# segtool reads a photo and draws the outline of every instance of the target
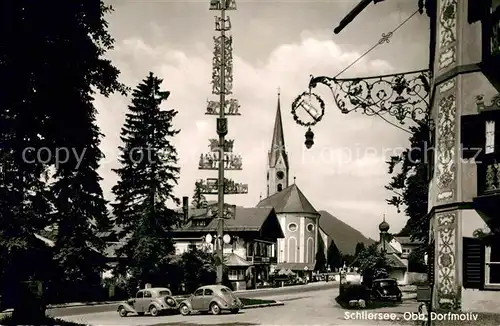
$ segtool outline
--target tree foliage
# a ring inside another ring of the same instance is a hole
[[[216,263],[214,254],[206,250],[198,248],[194,246],[190,246],[189,250],[183,253],[181,257],[181,266],[184,273],[183,280],[186,285],[186,290],[190,293],[194,292],[195,289],[200,286],[210,284],[214,284],[216,280]]]
[[[326,268],[327,262],[325,255],[325,245],[322,237],[320,235],[318,238],[318,252],[316,253],[315,260],[315,265],[314,269],[315,271],[324,272]]]
[[[205,196],[203,195],[202,190],[202,182],[200,181],[196,181],[195,184],[194,193],[192,199],[192,205],[193,207],[198,209],[207,207],[207,201]]]
[[[336,268],[338,268],[342,266],[342,256],[340,251],[333,240],[331,240],[330,244],[327,250],[327,256],[326,261],[327,259],[327,264],[332,270]]]
[[[99,250],[102,244],[95,233],[109,225],[97,171],[102,154],[98,148],[101,135],[96,123],[96,109],[93,102],[96,90],[105,96],[117,91],[125,94],[126,89],[118,80],[119,70],[105,57],[106,51],[112,49],[114,41],[109,34],[104,16],[112,10],[101,1],[77,1],[66,2],[11,1],[4,16],[10,18],[3,24],[4,46],[0,52],[0,75],[4,82],[0,92],[3,108],[0,113],[0,162],[2,169],[0,180],[0,249],[3,283],[15,284],[33,277],[39,278],[36,269],[48,269],[46,263],[39,258],[40,243],[33,236],[48,225],[58,229],[54,255],[57,270],[50,276],[83,289],[86,281],[94,281],[101,265]],[[36,156],[37,151],[44,147],[50,154],[43,158]],[[63,148],[71,154],[66,157],[56,156],[56,150]]]
[[[365,247],[364,243],[360,242],[359,241],[356,245],[355,249],[355,253],[354,256],[357,257],[359,253],[365,249]]]
[[[411,134],[410,141],[410,147],[398,156],[392,156],[388,162],[389,168],[389,172],[392,176],[390,183],[385,188],[396,194],[387,200],[388,204],[396,207],[399,211],[404,205],[404,212],[408,219],[406,224],[400,234],[403,235],[408,235],[414,240],[418,240],[428,243],[429,221],[427,217],[428,203],[428,180],[429,170],[433,164],[432,155],[432,144],[430,140],[431,131],[430,127],[429,118],[424,119],[415,126],[410,127]]]
[[[178,179],[180,169],[177,165],[177,152],[172,143],[172,138],[180,132],[172,127],[173,119],[178,113],[175,109],[161,110],[159,105],[168,98],[169,92],[160,91],[162,81],[151,73],[133,90],[132,99],[121,134],[123,145],[119,148],[121,152],[119,159],[121,167],[115,171],[120,179],[112,189],[117,201],[112,205],[117,224],[122,229],[121,236],[126,239],[126,244],[119,250],[118,254],[128,258],[118,267],[121,273],[129,272],[133,278],[145,283],[160,284],[168,277],[172,256],[175,252],[174,244],[170,232],[180,220],[180,214],[167,205],[180,205],[180,200],[174,196],[173,191]]]

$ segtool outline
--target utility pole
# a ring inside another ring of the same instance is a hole
[[[220,32],[219,36],[214,37],[214,52],[212,78],[212,94],[219,96],[219,101],[208,101],[206,114],[217,116],[216,128],[219,139],[209,139],[211,152],[200,157],[199,170],[218,170],[218,178],[210,178],[201,181],[201,193],[218,195],[217,205],[207,207],[208,216],[217,216],[217,234],[215,238],[216,253],[218,258],[217,271],[217,283],[221,284],[223,278],[224,244],[231,241],[230,235],[224,236],[224,219],[235,218],[236,206],[224,204],[224,194],[248,194],[248,185],[235,182],[225,178],[225,170],[242,170],[242,159],[240,155],[233,154],[233,148],[234,140],[225,140],[228,130],[227,116],[240,116],[238,99],[226,99],[226,95],[232,95],[233,80],[232,36],[225,33],[231,30],[230,18],[226,16],[226,10],[236,10],[236,0],[210,0],[210,10],[220,10],[220,16],[215,16],[215,31]],[[213,238],[208,233],[206,240]]]

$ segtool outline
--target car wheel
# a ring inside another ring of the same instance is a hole
[[[237,307],[236,309],[232,309],[229,311],[233,314],[237,314],[239,311],[239,310]]]
[[[186,304],[182,304],[179,309],[179,310],[181,314],[181,315],[186,316],[190,314],[190,310],[188,306]]]
[[[120,307],[119,310],[119,316],[122,317],[126,317],[128,313],[124,307]]]
[[[149,309],[149,311],[151,315],[151,316],[155,317],[159,315],[159,311],[156,306],[152,305],[151,305]]]
[[[211,311],[213,315],[217,315],[220,314],[221,310],[218,304],[214,302],[210,306],[210,311]]]

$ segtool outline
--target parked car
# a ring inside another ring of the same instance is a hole
[[[182,315],[186,316],[195,311],[202,313],[210,312],[215,315],[219,314],[223,311],[229,311],[232,313],[237,313],[243,306],[241,302],[228,287],[220,285],[209,285],[207,286],[203,286],[199,288],[188,298],[179,304],[179,309]]]
[[[167,288],[157,287],[155,288],[151,288],[143,289],[138,291],[135,298],[131,298],[126,301],[119,304],[117,311],[121,317],[125,317],[130,313],[134,313],[141,315],[148,313],[152,316],[157,316],[162,313],[175,311],[176,313],[179,308],[177,301],[172,295],[172,292]]]
[[[385,279],[379,279],[373,280],[371,290],[371,296],[372,300],[387,301],[402,302],[402,293],[398,286],[397,281],[393,279],[387,278]]]

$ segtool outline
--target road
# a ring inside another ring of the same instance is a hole
[[[155,317],[145,316],[141,317],[131,316],[123,318],[119,317],[116,311],[61,317],[65,320],[98,326],[105,325],[130,325],[153,326],[171,325],[194,326],[209,325],[236,326],[271,325],[390,325],[409,325],[403,322],[403,312],[416,312],[416,301],[406,301],[401,306],[381,308],[370,312],[385,313],[396,313],[401,322],[376,321],[362,316],[352,319],[346,319],[346,312],[335,302],[335,298],[338,294],[338,288],[330,287],[328,288],[318,288],[308,291],[302,291],[298,293],[278,294],[273,294],[269,296],[261,296],[261,298],[278,300],[284,302],[284,306],[260,308],[243,310],[237,314],[222,314],[217,316],[196,314],[188,316],[175,315]],[[347,311],[352,313],[357,311]]]
[[[338,283],[330,282],[326,283],[322,281],[317,283],[313,283],[306,285],[294,286],[279,288],[246,291],[236,292],[237,296],[248,298],[260,298],[265,296],[267,297],[275,295],[284,295],[314,291],[322,289],[332,289],[338,287]],[[78,315],[116,311],[118,304],[107,304],[103,305],[82,306],[54,308],[47,311],[48,314],[55,317],[70,316]]]

